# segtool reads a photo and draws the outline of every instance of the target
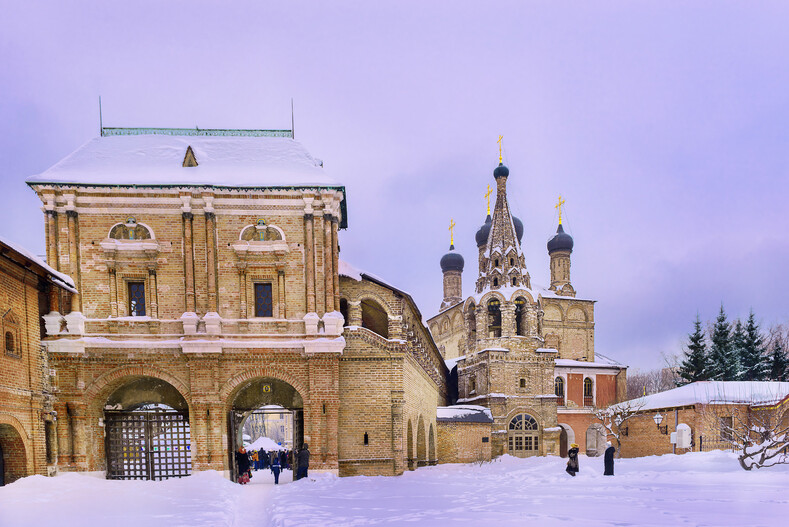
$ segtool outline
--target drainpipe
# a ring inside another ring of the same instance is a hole
[[[676,407],[674,412],[675,420],[675,431],[674,429],[675,435],[675,441],[672,445],[673,454],[676,454],[676,439],[677,435],[676,434],[678,426],[678,410]]]

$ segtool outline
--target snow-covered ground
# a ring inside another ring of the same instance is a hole
[[[574,479],[563,472],[565,461],[555,457],[522,459],[508,457],[483,465],[446,465],[424,468],[394,478],[380,477],[338,478],[326,475],[311,475],[309,479],[290,483],[291,472],[285,471],[280,486],[275,488],[268,470],[256,472],[249,486],[234,485],[215,472],[200,473],[185,479],[161,482],[109,481],[87,475],[67,474],[52,479],[34,475],[0,489],[0,527],[29,526],[167,526],[275,526],[450,525],[499,527],[529,524],[543,526],[672,526],[783,525],[789,508],[789,465],[748,472],[741,469],[732,453],[710,452],[685,455],[616,460],[616,477],[602,477],[602,458],[581,458],[581,472]]]

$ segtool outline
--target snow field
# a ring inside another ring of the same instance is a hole
[[[214,471],[198,473],[190,477],[161,482],[111,481],[82,474],[66,474],[53,478],[31,476],[0,489],[0,527],[29,526],[161,526],[274,527],[386,525],[443,526],[571,526],[782,526],[789,508],[789,464],[748,472],[741,469],[732,453],[708,452],[615,460],[616,477],[603,477],[602,458],[580,457],[581,472],[574,479],[564,472],[566,460],[554,457],[519,459],[508,456],[484,465],[444,465],[423,468],[399,477],[360,477],[342,478],[314,473],[306,480],[290,483],[290,472],[284,471],[281,486],[275,487],[268,471],[255,471],[251,484],[244,486],[233,484]]]

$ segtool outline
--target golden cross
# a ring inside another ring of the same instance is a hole
[[[557,203],[555,206],[556,210],[557,208],[559,212],[559,225],[563,224],[562,223],[562,207],[565,202],[560,195]]]
[[[456,222],[455,224],[454,219],[451,219],[449,229],[451,237],[451,245],[454,245],[454,240],[453,236],[454,234],[454,227],[456,226]]]
[[[499,134],[497,143],[499,144],[499,163],[502,164],[502,142],[503,136]]]
[[[492,192],[492,191],[489,184],[487,187],[487,191],[484,196],[486,197],[487,201],[487,215],[490,215],[490,196]]]

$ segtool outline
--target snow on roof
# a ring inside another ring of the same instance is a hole
[[[138,135],[117,135],[94,138],[44,172],[28,180],[29,184],[44,183],[110,185],[206,185],[230,187],[337,186],[336,182],[326,175],[321,161],[311,156],[301,144],[287,137],[216,135],[178,135],[178,130],[171,130],[172,136],[152,131]],[[182,167],[188,146],[192,147],[198,167]]]
[[[40,258],[21,246],[14,243],[4,237],[0,236],[0,243],[8,247],[34,263],[51,275],[53,283],[70,291],[76,293],[76,286],[74,282],[69,276],[58,271],[51,267]]]
[[[632,406],[636,406],[645,411],[664,408],[670,408],[700,404],[765,404],[778,402],[789,394],[789,382],[759,381],[700,381],[659,393],[638,398],[628,402]]]
[[[258,450],[262,449],[268,452],[278,450],[287,450],[287,448],[278,444],[273,440],[267,437],[260,437],[244,448],[248,451]]]
[[[472,405],[456,405],[445,407],[437,407],[437,421],[455,421],[485,423],[492,423],[493,419],[490,409],[482,406]]]
[[[556,367],[570,367],[593,368],[623,368],[624,366],[615,362],[610,360],[611,359],[601,361],[597,360],[593,361],[582,361],[570,359],[560,359],[558,358],[554,360]]]

